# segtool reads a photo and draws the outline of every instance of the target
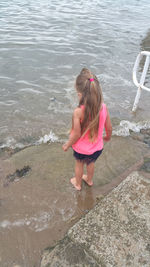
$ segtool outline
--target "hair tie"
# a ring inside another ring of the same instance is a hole
[[[89,78],[90,82],[94,81],[94,78],[90,78],[90,80]]]

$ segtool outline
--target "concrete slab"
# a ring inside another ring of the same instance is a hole
[[[41,267],[49,267],[47,266],[56,267],[56,266],[63,267],[68,267],[66,266],[75,267],[95,266],[106,267],[124,267],[128,266],[135,267],[150,267],[150,178],[145,178],[140,172],[132,172],[127,178],[106,197],[98,203],[94,209],[92,210],[69,230],[65,238],[52,250],[46,250],[42,258]]]
[[[53,249],[46,249],[44,253],[42,259],[41,267],[57,267],[55,266],[62,267],[67,267],[76,266],[80,267],[85,266],[99,267],[99,265],[94,258],[89,255],[88,254],[85,249],[78,244],[77,244],[73,242],[67,237],[66,237]]]
[[[150,267],[150,177],[146,178],[137,172],[133,172],[116,188],[106,197],[91,211],[74,226],[69,230],[68,235],[71,240],[77,245],[84,246],[85,250],[99,263],[99,266],[116,266],[120,267],[131,266],[142,267],[140,266]]]

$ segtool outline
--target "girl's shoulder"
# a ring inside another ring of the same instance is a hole
[[[82,115],[83,111],[81,107],[78,107],[74,109],[73,115],[75,116],[79,116],[80,117]]]
[[[100,113],[105,114],[109,113],[108,112],[108,110],[106,104],[104,102],[101,104]]]
[[[74,113],[73,114],[74,118],[78,118],[81,122],[83,120],[84,114],[84,109],[81,105],[80,107],[78,107],[74,109]]]
[[[102,108],[107,109],[107,107],[105,103],[103,102],[102,102],[100,110],[104,109]]]

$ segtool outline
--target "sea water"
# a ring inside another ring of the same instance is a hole
[[[115,120],[114,129],[114,134],[126,135],[130,125],[135,124],[135,128],[142,125],[150,126],[150,111],[149,113],[150,93],[143,90],[138,109],[135,116],[131,112],[137,89],[132,80],[132,70],[136,57],[141,50],[146,50],[150,51],[150,0],[134,0],[130,1],[120,0],[116,1],[108,0],[102,1],[98,0],[92,1],[43,0],[9,0],[5,1],[1,0],[0,3],[0,147],[23,147],[27,145],[50,141],[57,141],[66,136],[71,122],[72,111],[77,104],[77,99],[74,84],[75,78],[83,67],[90,68],[98,77],[103,90],[104,101],[108,106],[113,123]],[[146,84],[150,87],[149,79],[147,77]],[[139,79],[141,74],[142,63],[139,70]],[[126,121],[125,125],[122,121]]]

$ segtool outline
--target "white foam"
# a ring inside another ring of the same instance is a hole
[[[9,227],[11,223],[9,221],[5,220],[0,223],[0,228],[8,228]]]
[[[38,142],[37,140],[37,144],[40,144],[50,142],[57,142],[58,141],[58,137],[51,131],[50,132],[47,136],[47,134],[40,138]]]
[[[67,209],[61,208],[59,206],[58,211],[61,215],[63,221],[67,221],[72,217],[74,213],[74,209],[71,208],[71,207],[66,210]]]
[[[120,123],[120,125],[116,127],[117,128],[113,130],[113,135],[120,136],[128,136],[130,135],[130,131],[136,132],[136,133],[140,132],[141,129],[149,129],[150,127],[150,121],[144,121],[136,123],[137,122],[132,122],[124,120],[123,119]]]
[[[11,229],[9,228],[15,227],[28,226],[28,227],[36,232],[39,232],[47,228],[48,228],[50,220],[52,219],[53,215],[54,214],[50,211],[51,212],[46,212],[44,211],[39,214],[40,215],[30,217],[28,218],[18,220],[11,222],[7,220],[0,222],[0,228],[7,229]]]
[[[16,140],[14,138],[10,137],[9,136],[6,140],[6,142],[4,144],[0,145],[0,148],[10,148],[14,149],[17,148],[21,148],[19,149],[26,147],[21,143],[16,143]]]
[[[3,143],[4,144],[0,144],[0,147],[1,149],[6,148],[16,149],[17,148],[22,149],[31,145],[39,145],[43,143],[53,142],[51,143],[58,142],[59,140],[59,139],[51,130],[50,133],[45,135],[42,137],[37,141],[33,143],[27,144],[19,143],[12,137],[7,137]]]

